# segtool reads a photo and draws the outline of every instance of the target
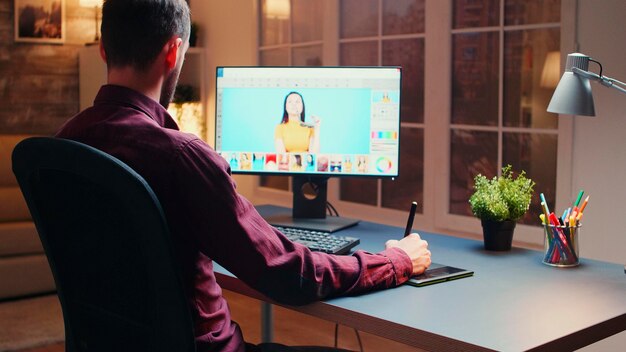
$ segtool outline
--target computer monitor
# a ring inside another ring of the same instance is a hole
[[[326,185],[329,177],[362,177],[393,178],[399,175],[399,148],[401,67],[218,67],[216,71],[216,91],[215,148],[229,163],[233,173],[261,175],[279,175],[292,176],[293,204],[292,214],[286,214],[267,219],[270,224],[332,231],[356,224],[357,220],[326,216]],[[318,193],[312,197],[301,190],[308,184]]]

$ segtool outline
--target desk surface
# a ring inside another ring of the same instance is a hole
[[[446,351],[482,351],[486,350],[509,351],[571,351],[626,330],[626,277],[623,266],[582,258],[580,266],[573,268],[555,268],[542,264],[542,253],[538,251],[514,248],[508,253],[484,251],[482,242],[429,233],[419,232],[429,245],[434,261],[475,271],[472,277],[419,288],[408,285],[358,296],[335,298],[299,307],[287,307],[309,314],[427,350]],[[382,249],[387,238],[401,238],[404,229],[363,221],[359,225],[342,231],[340,235],[360,237],[361,243],[356,249],[376,252]],[[260,298],[259,294],[250,289],[217,264],[216,267],[217,280],[223,288]],[[272,206],[260,206],[259,211],[265,216],[285,209]]]

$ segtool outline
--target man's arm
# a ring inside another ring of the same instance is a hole
[[[186,204],[176,205],[189,209],[188,218],[190,233],[184,235],[200,246],[199,251],[216,261],[247,284],[275,300],[290,304],[302,304],[332,296],[357,293],[396,286],[408,280],[414,271],[412,260],[404,249],[416,238],[411,237],[398,246],[392,246],[375,254],[359,251],[347,256],[337,256],[311,251],[304,246],[292,242],[265,221],[250,202],[236,192],[234,181],[228,175],[226,162],[201,141],[194,141],[181,156],[178,170],[186,170],[177,181],[176,189],[189,197],[184,197]]]

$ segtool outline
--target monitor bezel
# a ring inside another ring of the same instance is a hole
[[[217,96],[218,83],[218,70],[225,68],[267,69],[284,68],[293,69],[291,68],[316,69],[335,69],[339,68],[344,69],[395,69],[400,71],[398,102],[399,111],[398,126],[398,165],[396,175],[382,174],[348,174],[333,172],[312,172],[276,171],[240,170],[235,170],[231,169],[231,173],[239,175],[268,176],[305,177],[306,178],[353,178],[395,179],[400,177],[401,173],[401,159],[400,155],[401,147],[401,139],[402,135],[401,131],[402,113],[402,85],[403,71],[402,66],[265,66],[243,65],[222,65],[216,66],[215,75],[215,87]],[[215,115],[213,120],[214,134],[214,141],[216,141],[218,131],[216,127],[217,119]],[[217,115],[217,109],[218,99],[215,99],[214,111]],[[215,149],[216,152],[222,152]]]

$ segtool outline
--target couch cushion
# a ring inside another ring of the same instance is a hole
[[[50,292],[55,290],[55,285],[47,259],[44,255],[31,255],[27,256],[22,256],[0,259],[0,299]]]
[[[26,138],[30,137],[30,135],[0,135],[0,223],[6,222],[31,220],[31,217],[12,170],[11,154],[16,144]]]
[[[6,222],[23,221],[27,221],[32,219],[28,208],[20,188],[16,186],[14,187],[0,187],[0,224]]]
[[[31,137],[31,135],[0,135],[0,187],[17,186],[17,182],[13,173],[12,168],[11,155],[14,148],[20,141],[26,138]]]
[[[39,254],[44,253],[40,240],[33,222],[14,222],[12,223],[0,223],[0,261],[3,257],[29,254]]]

